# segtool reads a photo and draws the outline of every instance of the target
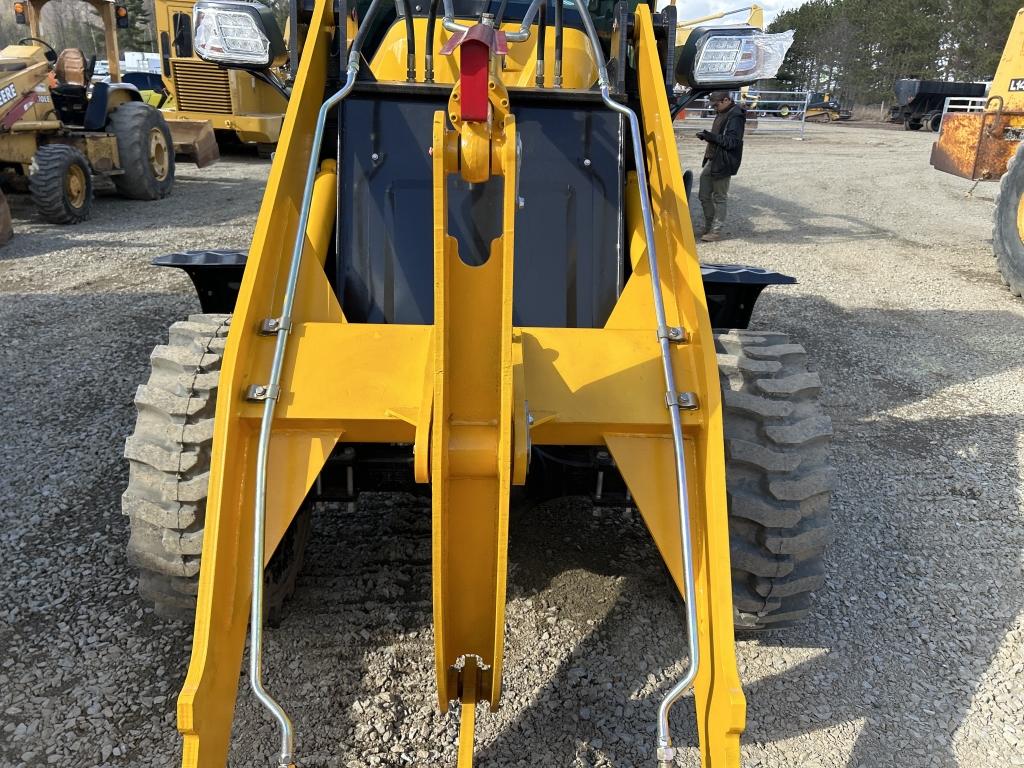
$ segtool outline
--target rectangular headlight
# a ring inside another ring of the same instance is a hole
[[[197,54],[205,60],[226,65],[261,68],[268,67],[272,60],[270,40],[262,27],[260,17],[244,7],[237,10],[209,5],[197,4],[194,10],[194,48]]]
[[[769,34],[751,27],[725,27],[714,29],[694,28],[683,45],[677,68],[677,79],[681,84],[694,88],[722,86],[735,86],[775,77],[793,40],[793,31]]]

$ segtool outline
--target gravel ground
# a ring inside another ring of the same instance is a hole
[[[792,333],[818,362],[836,432],[838,539],[830,551],[831,577],[803,628],[737,643],[748,704],[744,765],[843,768],[1024,765],[1024,620],[1022,511],[1024,306],[1002,287],[989,251],[993,185],[977,187],[928,168],[928,135],[812,126],[804,143],[780,136],[752,136],[732,192],[731,239],[701,248],[705,261],[753,263],[799,276],[800,285],[766,291],[753,325]],[[10,391],[0,423],[0,563],[0,766],[173,766],[180,758],[172,708],[188,659],[189,630],[157,619],[134,595],[135,579],[123,556],[127,533],[118,502],[128,474],[120,452],[133,420],[132,395],[169,323],[198,308],[184,276],[146,266],[152,256],[185,247],[246,245],[268,164],[234,156],[205,171],[182,167],[174,196],[157,204],[100,198],[91,222],[71,229],[38,224],[26,198],[12,198],[17,238],[0,252],[0,355]],[[479,766],[650,766],[656,705],[682,667],[682,621],[651,542],[635,516],[567,501],[516,516],[511,535],[505,706],[478,721]],[[311,551],[282,626],[267,635],[267,680],[298,722],[302,766],[453,765],[456,718],[437,713],[433,685],[427,504],[412,496],[371,496],[354,509],[318,508]],[[276,740],[269,721],[243,689],[239,698],[232,766],[267,766]],[[697,765],[691,706],[680,706],[674,721],[684,765]],[[681,154],[695,166],[701,146],[684,137]]]

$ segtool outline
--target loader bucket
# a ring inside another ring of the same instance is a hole
[[[220,158],[219,150],[212,124],[208,121],[199,121],[171,119],[167,121],[169,127],[171,131],[172,140],[177,158],[187,160],[194,163],[198,168],[203,168],[216,162]]]

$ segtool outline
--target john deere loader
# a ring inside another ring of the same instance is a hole
[[[932,148],[931,163],[936,169],[977,181],[999,181],[999,190],[996,201],[992,235],[993,251],[1002,278],[1014,295],[1024,295],[1024,164],[1021,160],[1024,149],[1024,23],[1024,7],[1017,14],[983,107],[980,111],[950,112],[941,116],[940,136]]]
[[[0,50],[0,177],[15,186],[27,186],[42,218],[54,223],[76,223],[90,217],[94,176],[108,176],[123,197],[153,201],[167,196],[173,187],[174,160],[169,129],[159,111],[143,103],[138,90],[129,85],[116,82],[90,84],[95,58],[88,59],[80,49],[71,48],[58,52],[39,36],[39,15],[47,0],[31,0],[21,9],[22,21],[28,24],[33,35]],[[116,62],[115,7],[111,0],[88,0],[102,17]]]
[[[140,587],[161,614],[195,618],[191,665],[176,706],[186,768],[225,767],[247,631],[249,684],[278,727],[278,767],[301,766],[294,733],[316,725],[290,720],[293,691],[266,689],[261,678],[264,620],[290,590],[310,529],[307,502],[329,492],[338,501],[384,487],[428,490],[432,506],[433,629],[438,707],[461,701],[458,766],[473,765],[476,705],[502,706],[510,496],[585,495],[638,508],[685,605],[687,670],[662,701],[651,739],[659,767],[677,764],[669,720],[673,705],[693,691],[704,766],[737,767],[746,709],[734,654],[734,628],[771,631],[801,620],[823,578],[822,554],[830,533],[830,422],[817,401],[820,385],[803,348],[780,333],[746,329],[755,300],[765,285],[792,280],[754,267],[700,267],[667,96],[678,81],[698,95],[774,75],[786,46],[752,27],[695,27],[677,47],[675,7],[656,14],[646,5],[454,0],[421,5],[375,0],[358,14],[358,32],[347,40],[345,3],[294,7],[308,33],[249,253],[216,250],[176,254],[159,261],[186,270],[197,286],[203,312],[176,323],[152,356],[152,376],[137,391],[138,422],[125,447],[131,475],[123,504],[131,523],[130,556],[141,570]],[[197,53],[210,61],[256,69],[272,63],[283,44],[264,5],[236,0],[198,0],[193,18]]]

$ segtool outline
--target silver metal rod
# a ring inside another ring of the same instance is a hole
[[[529,6],[518,31],[506,32],[506,41],[511,42],[522,42],[530,38],[530,27],[542,0],[533,0]],[[442,21],[443,28],[451,33],[468,31],[470,27],[455,21],[454,17],[453,0],[444,0],[444,17]]]
[[[647,249],[647,255],[670,418],[676,468],[683,573],[689,652],[689,663],[685,673],[666,695],[658,708],[658,765],[666,767],[674,764],[674,750],[672,746],[669,718],[671,708],[693,683],[699,668],[700,659],[697,635],[697,621],[694,574],[686,464],[680,404],[671,357],[671,346],[661,285],[642,137],[638,116],[635,111],[611,98],[607,70],[599,39],[584,0],[575,0],[597,62],[601,96],[607,107],[627,117],[630,127]]]
[[[442,28],[452,33],[459,32],[465,32],[469,30],[468,26],[458,23],[454,21],[454,13],[453,0],[444,0],[443,4],[444,8],[444,15],[442,21]]]
[[[282,310],[261,422],[257,451],[252,570],[252,598],[250,622],[250,652],[249,681],[255,696],[277,721],[281,731],[280,768],[288,768],[294,764],[294,728],[286,712],[262,685],[262,636],[263,626],[267,467],[272,426],[291,323],[291,316],[309,219],[314,184],[319,166],[319,157],[327,118],[331,110],[349,94],[357,79],[359,50],[353,45],[345,85],[321,105],[313,139],[294,246],[282,306]]]

